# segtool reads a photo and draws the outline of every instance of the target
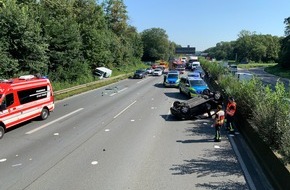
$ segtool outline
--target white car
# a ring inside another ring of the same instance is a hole
[[[234,74],[238,71],[237,65],[233,64],[231,65],[229,65],[228,68],[231,73]]]
[[[157,68],[158,69],[154,69],[152,73],[153,76],[161,76],[163,72],[161,69]]]
[[[236,72],[235,75],[235,76],[238,80],[239,81],[248,81],[252,79],[254,77],[253,74],[249,73],[240,72]]]

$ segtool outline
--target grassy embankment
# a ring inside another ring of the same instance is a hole
[[[278,63],[251,63],[247,64],[238,64],[238,65],[239,68],[243,68],[247,69],[257,67],[265,67],[265,71],[269,73],[283,78],[287,78],[290,79],[290,70],[286,70],[285,68],[281,68],[281,67],[276,64]]]
[[[137,64],[134,64],[122,67],[112,69],[112,75],[110,79],[98,80],[100,79],[94,78],[82,81],[66,82],[65,83],[55,82],[52,81],[52,83],[54,91],[56,91],[66,89],[80,85],[87,84],[83,87],[64,93],[55,95],[55,100],[61,100],[65,98],[91,90],[107,85],[111,84],[124,79],[128,78],[132,76],[135,70],[142,68],[146,68],[149,67],[148,65],[141,63]]]

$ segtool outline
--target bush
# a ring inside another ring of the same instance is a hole
[[[249,120],[252,125],[253,129],[257,131],[263,141],[273,150],[278,152],[282,157],[283,163],[290,163],[290,116],[289,112],[290,108],[290,101],[285,100],[289,97],[289,93],[285,89],[284,84],[278,81],[273,91],[269,86],[264,86],[260,80],[256,78],[249,81],[241,82],[234,78],[234,76],[226,73],[224,68],[215,63],[209,62],[205,60],[201,60],[202,65],[208,74],[212,79],[217,81],[219,87],[223,89],[226,96],[234,96],[237,103],[237,111],[245,118]]]

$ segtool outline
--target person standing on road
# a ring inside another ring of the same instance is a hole
[[[216,142],[220,142],[221,140],[220,130],[224,123],[225,115],[225,113],[222,108],[222,105],[218,105],[217,107],[217,111],[215,115],[215,120],[214,124],[215,130],[215,136],[214,141]]]
[[[227,130],[232,134],[234,134],[234,117],[236,110],[236,103],[233,97],[229,97],[228,100],[228,101],[226,109],[226,130]]]

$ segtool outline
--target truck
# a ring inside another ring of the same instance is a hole
[[[111,77],[112,73],[112,70],[105,67],[97,67],[94,72],[95,75],[98,76],[99,79],[107,78]]]
[[[199,61],[198,60],[198,56],[189,56],[189,62]]]
[[[48,115],[54,110],[54,96],[52,86],[48,78],[40,76],[32,75],[24,75],[17,78],[10,79],[6,80],[0,80],[0,140],[4,135],[5,131],[9,128],[24,122],[38,117],[43,120],[47,119]]]

